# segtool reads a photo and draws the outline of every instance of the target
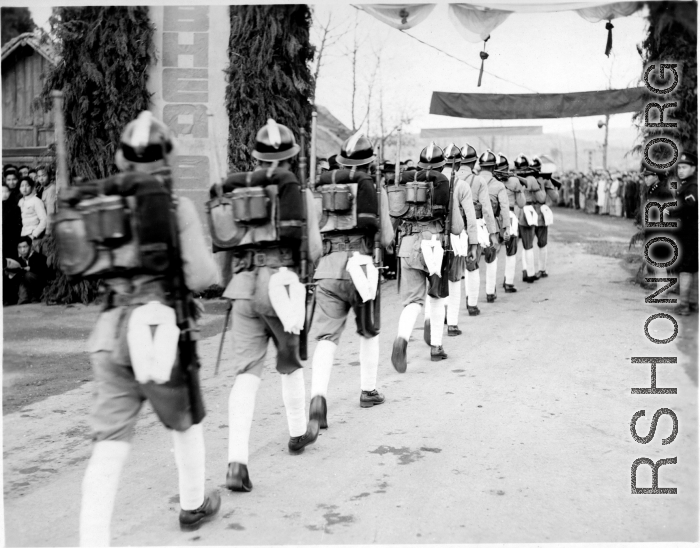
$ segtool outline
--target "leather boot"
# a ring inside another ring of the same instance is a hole
[[[180,529],[183,531],[191,531],[196,530],[202,525],[218,513],[221,505],[221,499],[218,491],[213,490],[205,495],[204,502],[200,507],[194,510],[185,510],[181,509],[179,516]]]
[[[480,309],[476,306],[467,306],[467,309],[470,316],[476,316],[480,314]]]
[[[504,289],[506,293],[513,293],[517,292],[517,288],[512,284],[505,284],[504,282]]]
[[[448,357],[444,350],[442,346],[431,346],[431,361],[440,361]]]
[[[393,345],[391,361],[396,371],[400,373],[405,373],[407,368],[407,347],[408,341],[400,337],[397,337]]]
[[[458,336],[462,334],[462,332],[457,325],[453,326],[448,325],[447,335],[451,337]]]
[[[289,452],[294,454],[302,452],[306,446],[315,442],[318,436],[319,430],[319,425],[315,422],[310,421],[307,427],[307,431],[302,436],[294,437],[290,437],[288,444]]]
[[[537,275],[538,278],[544,278],[548,277],[548,275],[546,271],[542,270],[538,272]]]
[[[228,469],[226,479],[226,485],[228,489],[233,491],[248,492],[252,490],[253,486],[249,476],[247,465],[234,462],[228,463]]]
[[[311,398],[309,413],[309,422],[313,421],[317,422],[320,429],[328,429],[327,418],[327,406],[326,397],[318,395]]]
[[[486,297],[487,303],[494,303],[497,297],[496,298],[496,294],[486,294]]]
[[[361,393],[360,404],[362,408],[366,408],[381,404],[385,402],[385,397],[381,394],[375,389],[371,391],[362,391]]]

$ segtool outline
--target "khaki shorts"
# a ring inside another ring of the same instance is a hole
[[[352,307],[355,313],[357,333],[363,337],[370,338],[379,335],[377,330],[369,330],[363,326],[361,319],[364,311],[363,303],[353,284],[352,280],[340,279],[319,279],[316,295],[316,308],[314,313],[313,328],[316,334],[315,338],[317,341],[326,340],[333,342],[337,345],[345,325],[349,311]]]
[[[424,305],[427,288],[426,283],[430,277],[427,272],[410,267],[406,258],[401,258],[401,285],[400,290],[403,307],[413,303]]]
[[[193,424],[190,408],[190,397],[186,380],[176,361],[170,381],[161,385],[151,382],[142,384],[137,381],[132,370],[128,347],[126,343],[126,327],[129,315],[134,307],[117,307],[104,312],[100,316],[88,342],[92,365],[96,383],[94,406],[91,421],[94,441],[113,440],[127,441],[132,438],[134,425],[144,400],[148,399],[162,423],[168,428],[184,432]]]

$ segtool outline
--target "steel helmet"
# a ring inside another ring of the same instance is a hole
[[[539,157],[533,157],[531,164],[530,162],[530,167],[538,172],[540,172],[542,166]]]
[[[444,149],[445,154],[445,160],[450,162],[454,159],[456,163],[460,163],[462,159],[460,149],[453,142]]]
[[[461,150],[462,159],[464,163],[472,163],[476,162],[477,158],[477,153],[476,149],[467,143]]]
[[[498,160],[495,169],[498,171],[507,171],[509,168],[509,162],[507,158],[502,153],[498,153]]]
[[[122,133],[119,146],[125,160],[136,163],[148,163],[163,160],[173,150],[175,140],[172,132],[164,123],[154,117],[150,111],[142,111],[135,120],[128,123]]]
[[[526,172],[530,171],[530,165],[528,160],[526,156],[521,154],[514,160],[514,168],[516,172]]]
[[[480,167],[492,167],[496,165],[497,158],[493,152],[487,149],[479,158],[479,163]]]
[[[343,166],[349,167],[358,166],[370,163],[375,160],[373,145],[371,141],[358,131],[343,143],[340,153],[336,158],[337,163]]]
[[[256,159],[269,162],[287,160],[299,154],[300,148],[297,144],[293,133],[289,128],[276,122],[270,118],[265,126],[257,132],[255,145],[252,155]]]
[[[432,143],[423,149],[420,154],[420,159],[417,166],[423,169],[439,168],[446,165],[444,151],[437,145],[433,141]]]

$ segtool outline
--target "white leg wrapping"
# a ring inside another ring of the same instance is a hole
[[[421,306],[416,303],[412,303],[404,307],[400,317],[397,336],[407,341],[408,341],[415,325],[415,323],[421,310]]]
[[[449,282],[449,295],[446,299],[447,303],[447,322],[448,326],[458,326],[459,313],[461,301],[461,281]]]
[[[473,271],[467,271],[466,281],[466,285],[468,301],[468,306],[477,306],[478,302],[480,281],[480,273],[478,268]]]
[[[487,294],[494,294],[496,290],[496,277],[497,273],[498,257],[493,262],[486,265],[486,279],[485,290]]]
[[[360,365],[361,387],[361,391],[371,391],[376,389],[376,385],[379,359],[379,336],[371,338],[360,337]]]
[[[514,283],[516,264],[517,254],[512,256],[506,256],[505,269],[505,283],[511,285],[515,284]]]
[[[302,436],[306,431],[307,422],[306,417],[305,391],[303,367],[287,375],[281,375],[282,394],[286,412],[290,437],[295,437]]]
[[[205,491],[205,448],[202,423],[192,426],[184,432],[172,431],[175,460],[178,468],[180,501],[180,505],[183,510],[195,510],[203,504]]]
[[[80,546],[110,546],[110,525],[121,472],[129,452],[130,444],[124,441],[101,441],[94,444],[92,454],[82,484],[82,495],[80,519]]]
[[[334,355],[337,348],[337,345],[331,341],[321,339],[318,343],[314,352],[312,366],[312,374],[311,397],[319,395],[326,397],[333,364]]]
[[[547,259],[547,246],[543,246],[545,247],[539,248],[538,259],[538,270],[542,271],[546,271]]]
[[[255,405],[256,396],[261,380],[257,375],[243,373],[237,376],[229,397],[229,438],[228,463],[235,462],[248,465],[249,449],[249,440]]]
[[[431,310],[430,323],[431,321],[430,337],[432,346],[438,346],[442,345],[442,341],[444,329],[445,309],[446,299],[443,298],[439,299],[434,299],[433,305]]]
[[[523,250],[523,260],[525,267],[528,276],[534,276],[536,271],[535,272],[534,255],[534,249],[527,250]]]

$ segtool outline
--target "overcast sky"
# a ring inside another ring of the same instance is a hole
[[[351,64],[346,52],[352,48],[354,20],[358,23],[358,37],[361,44],[358,65],[357,117],[361,119],[366,107],[367,83],[375,65],[374,52],[381,49],[381,69],[374,90],[375,102],[382,86],[385,112],[389,121],[397,119],[401,112],[409,112],[414,119],[408,130],[417,131],[423,128],[492,125],[543,125],[545,131],[570,131],[571,120],[476,121],[427,114],[432,91],[500,93],[529,93],[529,90],[484,74],[482,86],[477,88],[478,71],[434,50],[407,35],[413,35],[477,67],[480,63],[479,53],[483,45],[466,42],[447,18],[447,3],[439,4],[424,22],[404,33],[390,27],[348,4],[335,3],[314,4],[315,26],[331,17],[334,24],[348,31],[341,41],[325,52],[317,88],[317,101],[347,125],[351,126]],[[636,47],[644,39],[646,27],[643,11],[628,17],[614,20],[613,51],[609,58],[604,55],[607,33],[604,22],[591,24],[574,12],[513,14],[493,32],[487,46],[489,57],[485,65],[486,70],[537,92],[546,93],[600,90],[608,87],[610,73],[613,88],[637,87],[642,67]],[[46,27],[50,11],[48,3],[30,7],[36,23]],[[597,121],[603,117],[575,118],[575,129],[597,129]],[[611,117],[611,127],[631,127],[631,114],[622,114]],[[312,36],[316,42],[320,35],[315,27]]]

